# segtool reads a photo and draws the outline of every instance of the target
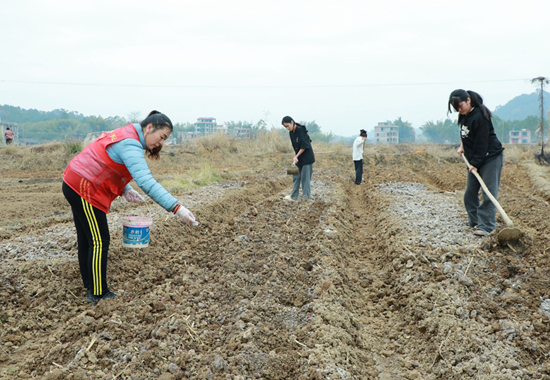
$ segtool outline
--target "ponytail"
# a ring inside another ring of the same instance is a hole
[[[483,104],[483,100],[481,96],[477,93],[473,91],[469,90],[467,91],[470,96],[472,106],[480,108],[482,112],[484,117],[488,120],[492,117],[492,114],[490,110]]]
[[[491,111],[483,104],[483,100],[481,96],[477,93],[473,91],[469,90],[457,89],[452,92],[449,97],[448,106],[448,110],[447,114],[452,113],[451,104],[455,111],[458,111],[460,101],[467,101],[468,98],[470,98],[472,107],[476,107],[480,109],[484,117],[489,121],[492,116]],[[458,120],[458,124],[462,126],[461,122],[464,116],[459,114]]]
[[[140,124],[142,128],[146,128],[149,124],[153,124],[153,131],[165,128],[169,128],[171,133],[173,130],[173,126],[171,120],[165,115],[158,111],[154,110],[149,113],[149,114]]]

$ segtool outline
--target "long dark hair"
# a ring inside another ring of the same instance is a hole
[[[305,126],[296,122],[295,122],[293,118],[289,116],[284,116],[286,117],[283,117],[281,124],[284,125],[284,123],[289,123],[293,122],[298,126],[305,128]],[[306,131],[307,133],[307,130]]]
[[[446,114],[452,113],[451,106],[453,107],[455,111],[458,111],[460,101],[467,101],[468,98],[470,98],[472,106],[480,109],[484,117],[489,121],[492,116],[491,111],[483,104],[483,100],[481,96],[477,93],[473,91],[469,90],[457,89],[452,92],[449,97],[448,106],[448,113]],[[460,114],[458,118],[458,123],[461,125],[462,120],[464,116]]]
[[[160,129],[168,128],[172,134],[173,130],[173,125],[170,119],[165,115],[158,111],[154,110],[149,113],[149,114],[140,124],[143,131],[150,123],[153,127],[152,133]],[[158,145],[160,146],[151,150],[147,149],[148,157],[154,160],[158,160],[160,157],[160,152],[162,148],[162,145]]]

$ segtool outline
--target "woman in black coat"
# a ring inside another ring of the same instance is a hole
[[[474,235],[485,236],[494,230],[496,226],[496,207],[485,193],[483,193],[483,202],[479,202],[479,192],[481,185],[473,173],[476,170],[493,196],[497,199],[500,183],[501,173],[503,165],[503,146],[496,136],[491,119],[492,115],[489,109],[484,105],[481,96],[475,92],[458,89],[449,94],[448,111],[452,112],[451,107],[460,114],[458,118],[458,124],[460,128],[461,144],[457,152],[460,156],[465,155],[471,165],[467,178],[467,185],[464,196],[464,202],[468,215],[468,223],[467,228],[474,230]]]

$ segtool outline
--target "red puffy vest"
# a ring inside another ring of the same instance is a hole
[[[104,132],[100,137],[90,144],[80,153],[71,160],[64,173],[64,182],[68,185],[83,198],[95,207],[108,214],[111,203],[117,196],[121,196],[124,188],[132,178],[126,166],[115,162],[109,156],[106,150],[108,146],[128,138],[132,138],[139,141],[139,136],[133,124],[131,124],[109,132]]]

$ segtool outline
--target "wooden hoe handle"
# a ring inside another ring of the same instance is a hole
[[[475,175],[483,189],[485,193],[496,207],[499,212],[503,218],[505,222],[508,227],[513,227],[513,223],[507,215],[499,203],[490,192],[482,179],[477,171],[478,170],[476,170],[471,173]],[[465,156],[462,152],[462,157],[470,170],[471,166],[469,162]]]

